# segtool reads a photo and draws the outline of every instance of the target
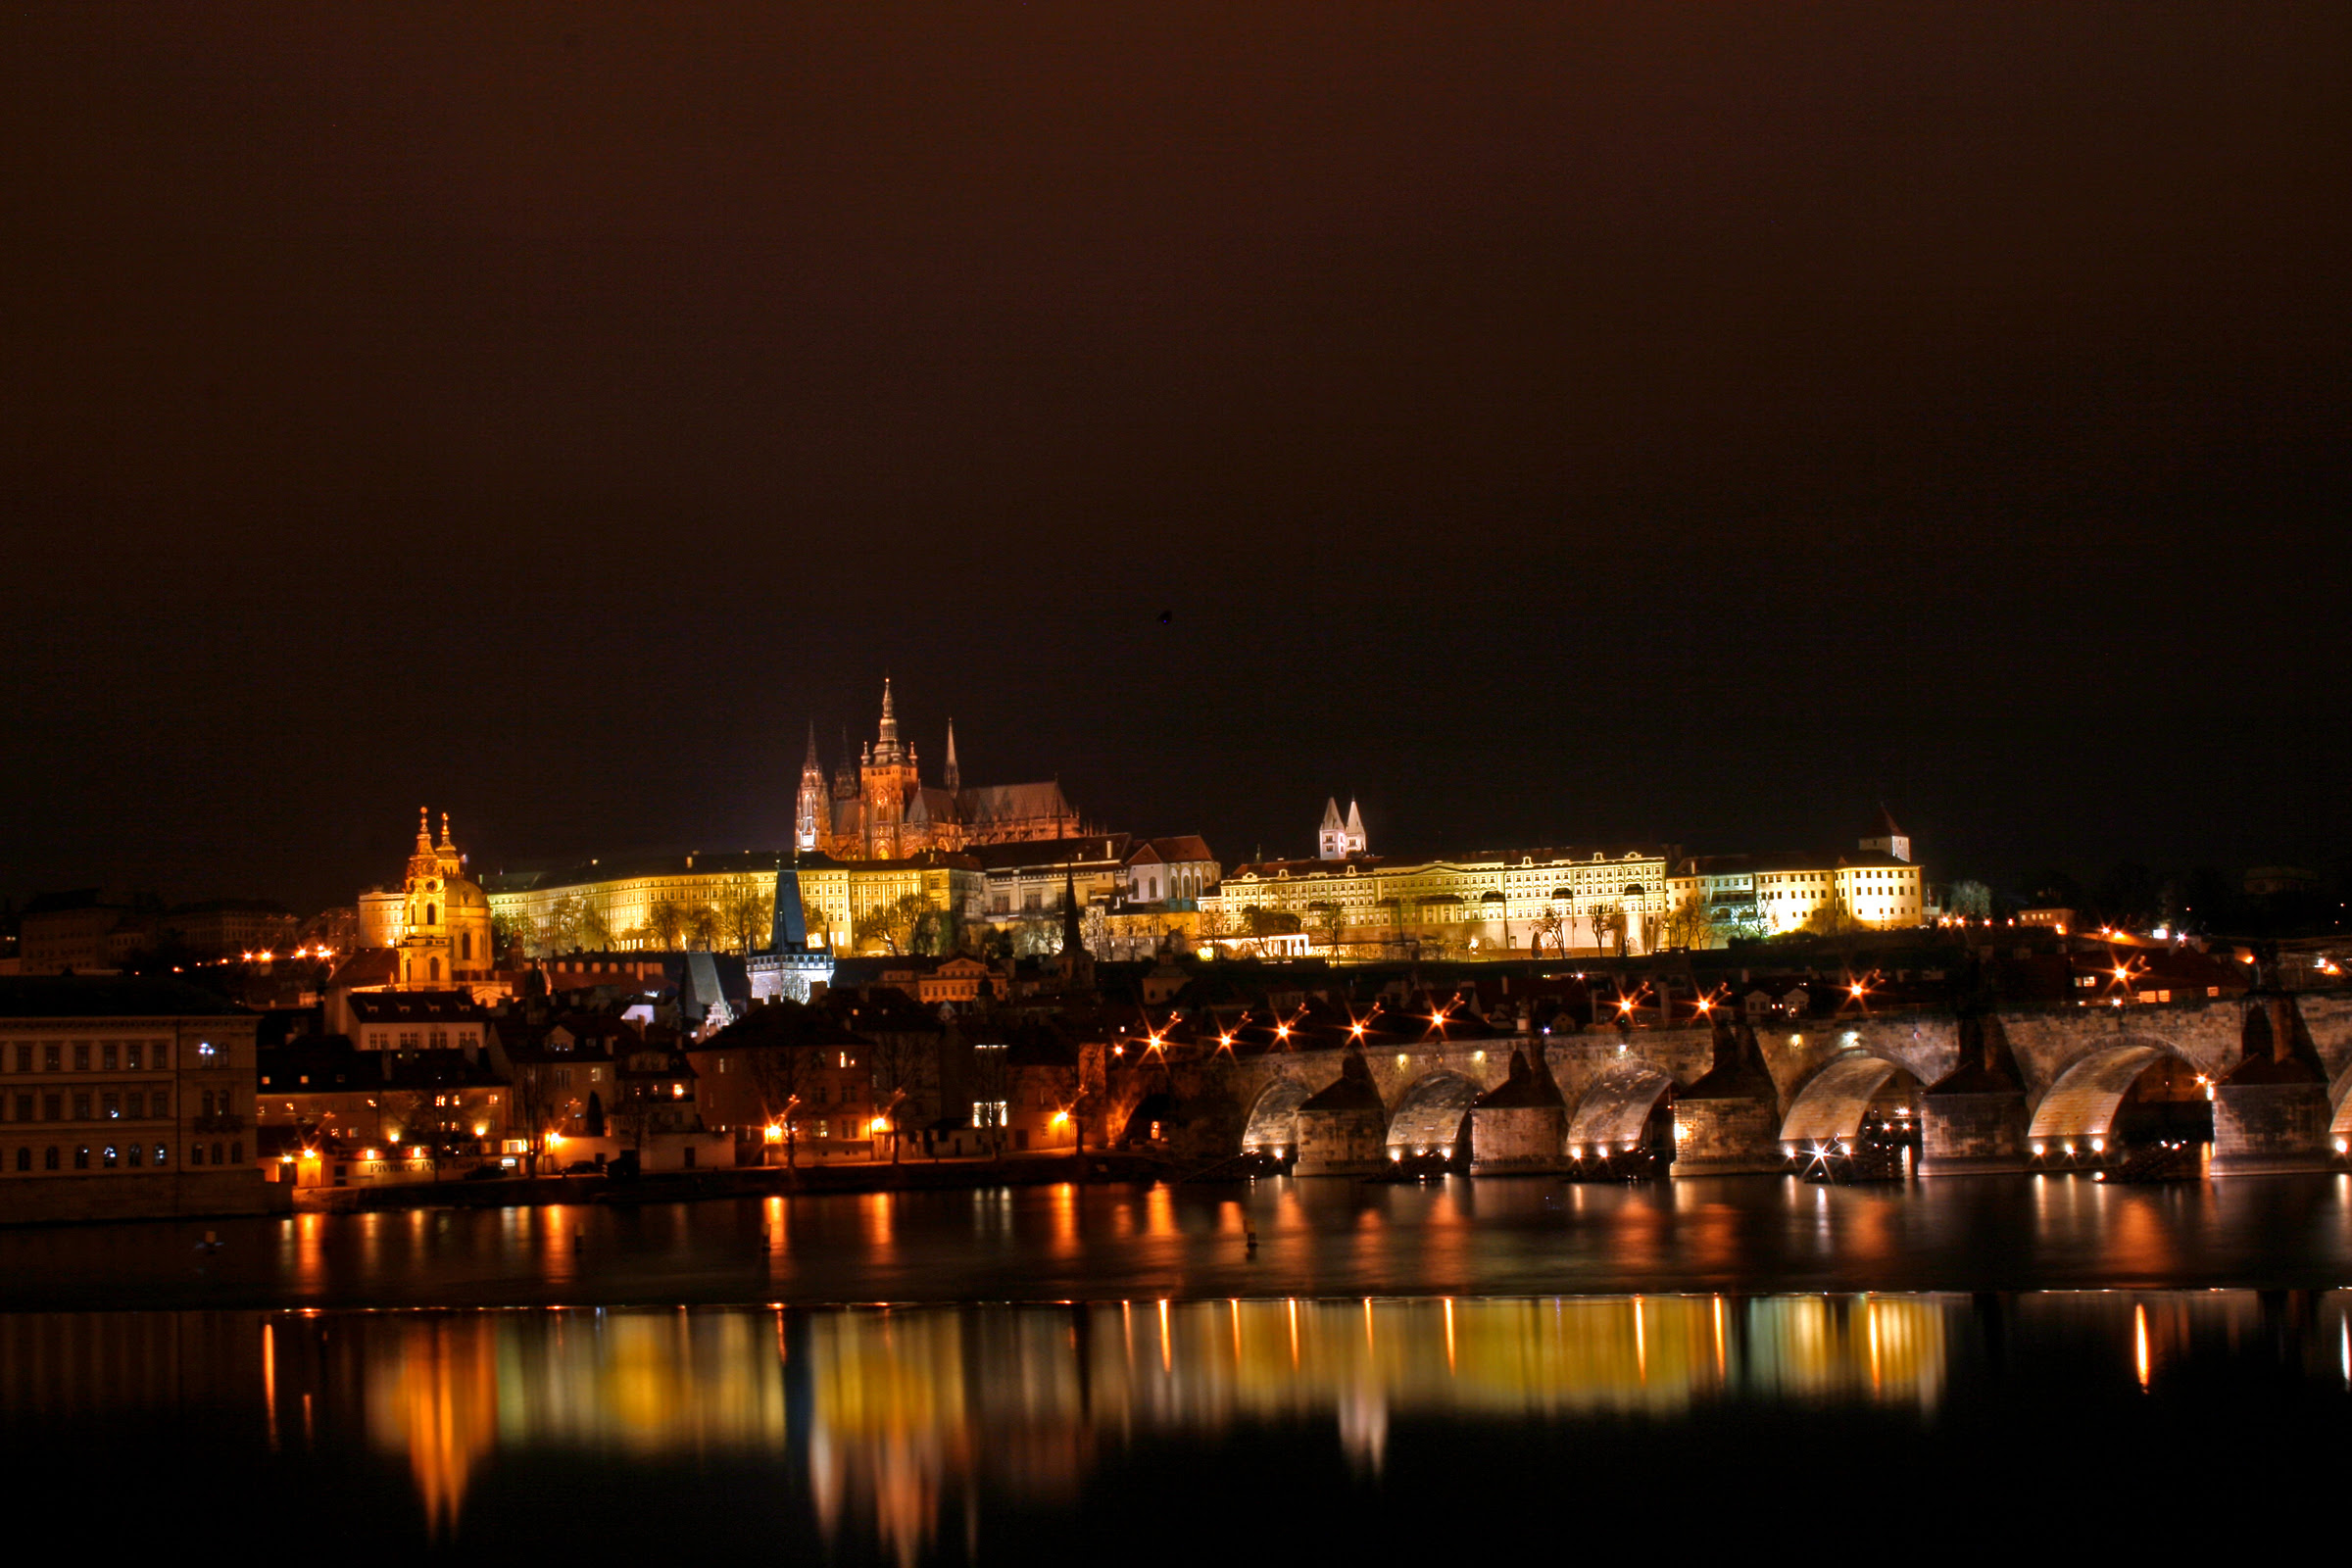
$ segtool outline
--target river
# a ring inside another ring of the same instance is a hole
[[[2135,1189],[2049,1176],[1839,1189],[1745,1179],[1625,1188],[1516,1181],[1388,1187],[1274,1180],[1244,1188],[1054,1188],[669,1205],[401,1213],[0,1233],[0,1470],[21,1506],[68,1494],[112,1547],[185,1550],[219,1533],[354,1560],[705,1551],[815,1561],[1363,1559],[1508,1551],[2182,1550],[2312,1508],[2352,1448],[2352,1195],[2345,1177],[2280,1178]]]

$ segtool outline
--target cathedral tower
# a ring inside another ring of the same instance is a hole
[[[900,740],[890,681],[886,678],[877,739],[867,751],[860,780],[867,857],[893,860],[903,854],[902,831],[907,802],[918,783],[914,753]]]
[[[952,716],[947,722],[945,761],[943,775],[943,787],[951,794],[960,794],[960,779],[954,735]]]
[[[796,801],[794,838],[796,850],[804,854],[815,852],[819,847],[819,835],[825,828],[829,814],[826,781],[818,759],[812,719],[808,728],[808,747]]]

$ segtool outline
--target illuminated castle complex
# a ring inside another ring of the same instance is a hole
[[[920,778],[915,747],[900,740],[891,686],[886,678],[877,738],[860,749],[855,767],[846,755],[829,784],[819,760],[812,724],[794,812],[796,848],[845,860],[900,859],[928,851],[957,851],[970,846],[1059,840],[1083,833],[1079,817],[1054,781],[965,788],[961,784],[952,721],[947,732],[941,786],[926,786]]]

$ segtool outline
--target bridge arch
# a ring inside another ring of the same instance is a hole
[[[1899,1073],[1915,1088],[1920,1080],[1902,1062],[1855,1049],[1827,1062],[1808,1080],[1791,1104],[1782,1126],[1781,1140],[1784,1145],[1835,1145],[1856,1139],[1874,1102]]]
[[[2352,1065],[2348,1065],[2329,1085],[2330,1103],[2333,1107],[2329,1131],[2329,1147],[2338,1154],[2352,1152]]]
[[[2151,1036],[2129,1037],[2091,1052],[2070,1064],[2047,1089],[2036,1106],[2027,1134],[2034,1145],[2086,1143],[2095,1153],[2116,1132],[2117,1112],[2132,1090],[2156,1064],[2174,1061],[2194,1067],[2171,1044]]]
[[[1287,1078],[1271,1083],[1258,1097],[1249,1115],[1242,1141],[1244,1152],[1268,1152],[1278,1158],[1296,1150],[1298,1142],[1298,1108],[1311,1094],[1305,1084]]]
[[[1567,1140],[1572,1153],[1581,1156],[1587,1150],[1597,1154],[1631,1151],[1642,1141],[1645,1128],[1659,1101],[1675,1081],[1670,1074],[1649,1064],[1631,1063],[1609,1068],[1593,1080],[1579,1099],[1568,1125]]]
[[[1387,1144],[1392,1155],[1437,1153],[1449,1157],[1468,1149],[1468,1120],[1471,1104],[1483,1089],[1477,1082],[1459,1073],[1442,1069],[1424,1075],[1404,1091],[1390,1121]]]

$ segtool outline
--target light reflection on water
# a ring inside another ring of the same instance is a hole
[[[2047,1349],[2071,1376],[2127,1393],[2161,1391],[2198,1349],[2294,1339],[2302,1376],[2339,1391],[2352,1381],[2352,1329],[2341,1296],[2205,1292],[2020,1296],[1842,1296],[1158,1300],[1027,1307],[598,1309],[384,1313],[36,1314],[0,1317],[0,1420],[19,1438],[48,1419],[145,1408],[249,1411],[268,1449],[373,1456],[406,1472],[424,1534],[461,1541],[468,1508],[505,1461],[546,1452],[707,1464],[725,1456],[752,1459],[795,1478],[821,1536],[872,1543],[886,1557],[914,1561],[957,1509],[973,1531],[983,1490],[1044,1507],[1076,1498],[1108,1453],[1158,1438],[1197,1442],[1250,1428],[1295,1432],[1336,1447],[1353,1473],[1379,1484],[1398,1423],[1439,1419],[1521,1431],[1603,1417],[1678,1424],[1731,1406],[1870,1410],[1924,1424],[1984,1373],[1989,1339]],[[561,1252],[559,1230],[525,1218]]]

